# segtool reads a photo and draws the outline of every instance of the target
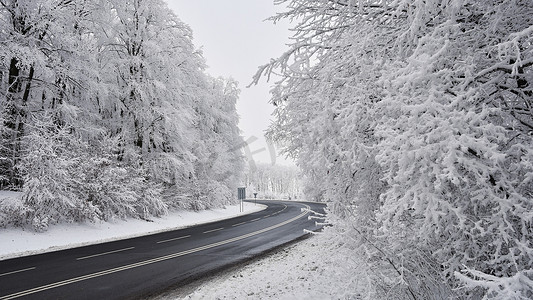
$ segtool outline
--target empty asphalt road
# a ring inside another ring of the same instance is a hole
[[[315,203],[284,201],[257,201],[268,206],[265,210],[247,215],[188,228],[129,239],[48,253],[0,261],[0,300],[13,299],[128,299],[145,297],[170,287],[174,287],[217,270],[257,255],[265,251],[305,235],[304,230],[318,230],[314,220],[308,220],[309,209],[323,213],[324,205]]]

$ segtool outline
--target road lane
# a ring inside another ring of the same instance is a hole
[[[233,264],[303,235],[303,229],[312,230],[319,229],[307,217],[309,208],[323,212],[323,204],[273,201],[258,202],[269,206],[265,210],[247,215],[179,230],[119,241],[3,261],[0,261],[0,274],[9,274],[0,278],[0,299],[77,299],[94,299],[98,298],[113,299],[131,298],[152,293],[193,279],[228,265]]]

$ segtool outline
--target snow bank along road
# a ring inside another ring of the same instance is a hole
[[[318,229],[314,221],[308,219],[309,209],[323,213],[324,205],[316,203],[272,201],[257,201],[262,204],[267,205],[267,209],[247,215],[173,231],[101,244],[42,254],[0,261],[0,299],[125,299],[146,297],[196,278],[223,267],[243,260],[300,237],[305,234],[303,229],[312,230]]]

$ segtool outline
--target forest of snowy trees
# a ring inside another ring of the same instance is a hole
[[[254,197],[253,193],[257,193],[257,197],[263,199],[288,199],[290,196],[292,200],[302,196],[301,185],[301,173],[298,167],[289,165],[271,164],[259,163],[245,169],[244,178],[244,185],[247,189],[247,197],[252,198]]]
[[[243,143],[237,125],[236,102],[239,92],[234,81],[210,77],[205,71],[205,60],[193,46],[190,28],[178,19],[162,0],[31,0],[0,0],[0,185],[2,190],[22,191],[21,200],[3,203],[0,208],[0,225],[29,225],[41,230],[54,223],[129,217],[145,218],[164,214],[170,207],[201,209],[220,206],[233,201],[244,165],[243,156],[236,146]]]
[[[532,299],[533,292],[533,2],[529,0],[305,0],[277,0],[287,8],[271,20],[289,19],[293,21],[293,39],[288,51],[259,70],[254,80],[273,74],[282,74],[273,91],[272,103],[276,106],[276,121],[269,130],[270,138],[285,146],[284,152],[294,158],[307,176],[305,187],[307,198],[328,201],[332,228],[338,237],[339,253],[354,253],[340,258],[347,272],[328,276],[348,276],[352,274],[366,274],[366,283],[354,282],[339,291],[339,298],[405,299]]]

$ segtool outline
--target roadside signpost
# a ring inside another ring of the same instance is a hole
[[[240,212],[242,212],[244,211],[244,207],[243,200],[246,199],[246,189],[243,187],[239,188],[238,189],[238,198],[240,201]]]

